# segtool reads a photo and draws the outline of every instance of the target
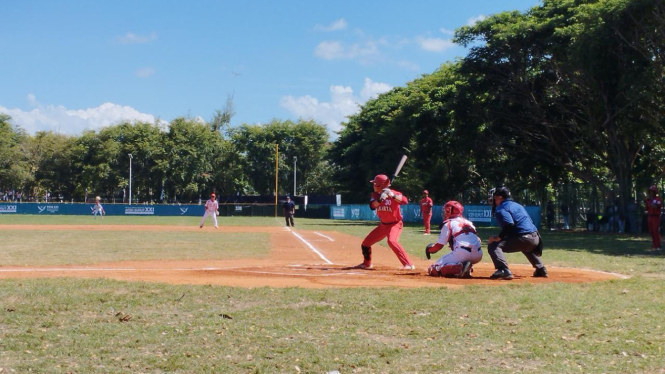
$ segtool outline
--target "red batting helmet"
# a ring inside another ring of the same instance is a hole
[[[649,190],[652,191],[656,191],[657,193],[658,189],[656,185],[651,185],[653,186],[650,186]]]
[[[369,182],[372,183],[377,186],[381,188],[386,188],[390,185],[390,181],[387,175],[379,174],[381,175],[376,175],[373,180]]]
[[[464,210],[462,204],[456,201],[450,201],[445,204],[443,208],[444,214],[444,220],[455,218],[461,216]]]

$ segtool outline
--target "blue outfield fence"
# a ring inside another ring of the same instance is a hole
[[[194,205],[182,205],[178,206],[164,205],[136,205],[114,204],[102,204],[107,215],[148,216],[201,216],[204,212],[204,206]],[[28,214],[51,215],[92,215],[92,209],[95,204],[69,204],[59,203],[55,204],[39,203],[0,203],[0,214],[4,215],[9,214]]]
[[[102,204],[107,215],[114,216],[201,216],[204,212],[204,205],[148,205]],[[296,211],[296,217],[320,218],[379,221],[376,212],[371,210],[368,204],[361,205],[309,205],[306,210],[300,205]],[[0,203],[0,214],[79,215],[91,215],[94,204],[38,203]],[[220,206],[220,216],[273,216],[275,211],[274,205],[224,205]],[[491,216],[491,205],[465,205],[464,216],[478,226],[497,226],[496,222]],[[401,206],[404,222],[422,222],[420,205],[409,204]],[[541,206],[525,206],[526,210],[537,227],[541,228]],[[442,221],[442,206],[433,206],[432,225],[439,225]],[[282,208],[278,205],[277,215],[282,216]]]
[[[332,206],[330,210],[330,219],[357,220],[378,220],[377,213],[369,208],[369,204],[351,205]],[[492,218],[490,205],[464,205],[464,217],[471,221],[478,227],[487,226],[497,226],[496,221]],[[422,217],[420,205],[410,204],[400,206],[404,222],[422,222]],[[524,206],[537,228],[541,227],[541,206]],[[432,225],[439,225],[443,220],[442,213],[443,207],[434,205],[431,220]]]

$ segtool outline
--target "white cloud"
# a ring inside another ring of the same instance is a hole
[[[382,93],[389,92],[392,88],[391,86],[385,83],[378,82],[374,82],[369,78],[365,78],[364,86],[361,90],[360,99],[364,102],[377,97]]]
[[[85,130],[95,130],[124,121],[134,122],[138,121],[154,123],[156,119],[153,115],[142,113],[129,106],[123,106],[108,102],[97,107],[85,109],[68,109],[61,105],[43,105],[37,102],[33,94],[28,94],[28,100],[35,108],[29,111],[25,111],[17,108],[11,109],[0,106],[0,113],[4,113],[12,117],[12,122],[32,134],[38,131],[51,131],[73,135],[78,134]],[[164,122],[159,124],[163,126]]]
[[[472,17],[467,20],[467,24],[468,26],[472,26],[476,24],[477,22],[485,20],[488,17],[480,13],[480,15],[473,17]]]
[[[155,71],[154,70],[153,68],[149,67],[144,67],[146,68],[137,69],[135,73],[137,77],[143,78],[147,78],[153,75]]]
[[[348,45],[338,41],[323,41],[315,48],[314,55],[325,60],[353,60],[365,64],[369,63],[374,59],[379,56],[380,52],[376,43],[370,40],[371,41],[366,41],[362,44],[356,43]]]
[[[443,34],[450,35],[454,35],[454,31],[453,30],[449,30],[444,28],[441,28],[440,30]]]
[[[148,35],[137,35],[128,31],[126,34],[117,38],[117,41],[122,44],[142,44],[157,40],[157,34],[154,32]]]
[[[344,18],[337,20],[328,25],[323,25],[317,24],[315,27],[316,30],[327,32],[335,31],[345,29],[348,25]]]
[[[365,78],[364,85],[360,92],[360,97],[354,96],[352,88],[348,86],[344,86],[334,85],[330,87],[330,102],[323,102],[309,95],[299,97],[285,96],[280,99],[280,105],[299,118],[312,119],[327,126],[333,133],[341,130],[341,123],[345,121],[347,117],[360,111],[360,105],[364,104],[366,101],[392,89],[390,85],[378,82],[374,82],[369,78]]]
[[[421,49],[432,52],[442,52],[454,46],[455,44],[449,40],[446,40],[438,38],[433,38],[417,37],[416,42],[420,45]]]

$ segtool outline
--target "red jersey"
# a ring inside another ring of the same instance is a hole
[[[402,217],[401,212],[400,205],[404,205],[408,203],[408,199],[400,191],[392,190],[396,196],[401,196],[402,201],[400,203],[393,198],[388,197],[386,200],[382,201],[376,209],[377,215],[382,223],[386,223],[387,224],[402,221]],[[370,205],[373,200],[379,202],[380,194],[376,193],[371,194]]]
[[[662,199],[658,196],[651,198],[651,197],[645,200],[648,215],[656,215],[660,216],[661,212],[662,203]],[[651,206],[654,205],[656,206]]]
[[[422,199],[421,199],[420,203],[421,207],[421,211],[423,215],[426,215],[430,213],[433,205],[433,202],[431,198],[427,197]]]

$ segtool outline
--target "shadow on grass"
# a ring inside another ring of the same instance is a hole
[[[661,256],[662,252],[651,251],[651,241],[650,237],[643,235],[623,234],[586,231],[543,231],[540,236],[544,239],[545,249],[553,249],[580,252],[578,251],[585,251],[591,253],[615,256],[623,256],[628,255],[635,256],[650,257]]]

